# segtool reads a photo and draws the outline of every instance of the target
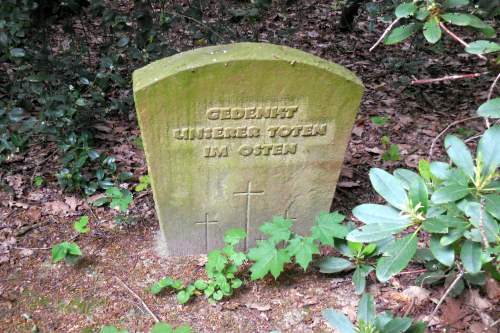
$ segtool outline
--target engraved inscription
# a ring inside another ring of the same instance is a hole
[[[250,214],[250,210],[251,196],[253,196],[264,195],[264,191],[252,191],[251,183],[250,180],[247,184],[247,188],[245,192],[236,192],[235,191],[234,196],[246,196],[246,207],[245,224],[245,228],[247,236],[245,240],[245,251],[247,250],[249,246],[250,233],[250,221],[251,219]]]
[[[205,217],[204,221],[197,222],[194,224],[200,225],[204,225],[205,241],[205,249],[206,253],[208,253],[209,243],[209,238],[208,227],[209,225],[218,224],[218,221],[216,220],[209,221],[208,217],[208,213],[205,213]]]
[[[327,123],[311,123],[309,124],[283,125],[269,125],[265,128],[261,128],[257,126],[227,126],[205,127],[190,127],[174,128],[172,131],[173,137],[178,140],[188,141],[197,140],[214,140],[249,139],[265,137],[272,138],[319,137],[327,135]],[[209,108],[206,112],[206,119],[210,121],[223,121],[254,119],[294,119],[299,111],[298,105],[292,105],[288,106],[246,107],[215,107]],[[207,158],[224,158],[229,156],[234,152],[243,157],[258,156],[268,156],[293,155],[297,153],[298,149],[298,143],[245,144],[233,148],[227,145],[213,146],[205,146],[203,150],[203,156]]]

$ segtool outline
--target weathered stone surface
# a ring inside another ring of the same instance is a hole
[[[295,221],[294,227],[297,232],[308,232],[315,216],[321,211],[329,211],[352,126],[362,93],[362,84],[351,72],[340,66],[295,49],[268,44],[242,43],[197,49],[160,60],[134,72],[134,95],[161,229],[170,255],[182,255],[203,253],[222,245],[223,232],[229,228],[240,227],[246,229],[249,235],[245,248],[251,246],[262,236],[258,230],[259,225],[277,215],[287,216]]]

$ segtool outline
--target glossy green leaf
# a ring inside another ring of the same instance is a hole
[[[449,8],[457,8],[468,5],[469,4],[469,0],[446,0],[444,3],[444,7]]]
[[[449,184],[451,185],[444,186],[439,188],[432,194],[431,199],[433,203],[438,204],[443,204],[456,201],[463,198],[469,194],[469,190],[466,185],[456,184]]]
[[[312,260],[314,254],[320,254],[319,249],[315,242],[314,238],[308,237],[297,237],[292,239],[289,243],[288,247],[286,249],[290,255],[295,257],[295,260],[305,271],[308,267]]]
[[[424,36],[429,43],[434,44],[440,40],[442,35],[442,33],[441,29],[439,25],[439,22],[437,17],[432,17],[424,24],[423,31]]]
[[[435,217],[433,218],[427,218],[422,224],[422,229],[430,233],[437,233],[441,234],[449,232],[448,231],[448,226],[440,219]]]
[[[403,225],[399,223],[396,224],[392,223],[375,223],[373,224],[368,224],[363,226],[359,229],[354,230],[349,233],[346,237],[347,241],[358,242],[375,242],[386,238],[391,236],[396,233],[401,231],[410,225]]]
[[[400,180],[399,180],[394,176],[384,170],[376,168],[372,168],[369,173],[370,180],[375,191],[385,199],[388,203],[397,208],[403,211],[407,209],[408,205],[408,199],[407,194]]]
[[[449,156],[453,163],[457,166],[467,175],[472,178],[474,177],[474,165],[472,156],[470,151],[462,140],[457,137],[453,135],[447,135],[444,142],[446,150]]]
[[[385,333],[401,333],[406,331],[411,326],[412,322],[411,318],[405,317],[401,318],[395,318],[390,321],[384,326],[383,331]]]
[[[405,189],[409,189],[411,183],[415,180],[419,178],[418,174],[410,170],[399,168],[401,169],[396,169],[394,172],[394,176],[400,180]]]
[[[471,19],[469,15],[461,13],[446,13],[441,15],[441,18],[448,22],[458,26],[467,26],[471,24]]]
[[[411,16],[416,12],[417,8],[414,2],[407,2],[406,3],[402,3],[397,6],[395,10],[395,13],[396,17],[401,18],[406,18]]]
[[[500,220],[500,194],[491,194],[486,196],[485,197],[485,207],[486,211],[498,220]]]
[[[321,273],[336,273],[344,271],[346,271],[354,269],[355,265],[353,264],[348,260],[342,258],[332,257],[327,257],[323,259],[318,263],[318,265]]]
[[[485,54],[499,52],[500,50],[500,44],[497,43],[492,41],[484,40],[480,40],[472,42],[465,48],[465,49],[467,53],[474,54]]]
[[[494,98],[484,103],[479,107],[477,112],[480,116],[494,118],[500,118],[500,98]]]
[[[481,261],[481,244],[479,243],[473,242],[467,239],[463,244],[461,249],[460,256],[463,266],[466,271],[470,273],[478,273],[481,269],[482,264]]]
[[[431,238],[429,246],[432,254],[439,262],[446,266],[451,267],[454,262],[455,256],[453,247],[449,246],[442,246],[440,243],[440,236],[434,234]]]
[[[429,196],[427,186],[424,180],[420,176],[410,184],[409,194],[410,198],[411,205],[412,203],[413,208],[421,207],[422,211],[425,213],[427,212],[429,205]]]
[[[357,266],[352,276],[352,280],[354,284],[356,293],[360,294],[365,290],[366,284],[366,278],[371,271],[373,271],[373,267],[368,265],[359,265],[361,266]]]
[[[440,162],[431,162],[430,165],[431,174],[435,177],[441,180],[447,180],[450,175],[450,166],[448,163]]]
[[[464,233],[465,229],[463,228],[459,228],[455,229],[451,229],[448,234],[442,237],[441,236],[440,243],[442,246],[446,246],[450,245],[462,237]]]
[[[389,206],[374,204],[363,204],[358,206],[353,209],[353,215],[358,219],[366,224],[370,224],[377,223],[379,224],[388,223],[407,225],[410,223],[409,217],[407,215],[403,215],[397,210]]]
[[[397,27],[384,39],[384,44],[389,45],[393,45],[401,42],[412,36],[415,33],[421,28],[421,24],[411,23],[410,24]]]
[[[363,293],[360,300],[358,304],[357,315],[357,319],[358,321],[362,320],[365,323],[371,323],[374,321],[376,314],[374,301],[373,296],[367,293]]]
[[[500,165],[500,125],[495,125],[486,130],[479,142],[477,150],[477,153],[481,160],[483,164],[483,169],[482,176],[485,176],[491,173],[495,172]]]
[[[388,281],[393,276],[405,268],[413,257],[417,249],[418,240],[415,234],[410,234],[396,241],[386,250],[385,256],[378,260],[376,268],[376,274],[379,281],[384,282]]]
[[[322,312],[324,318],[330,326],[337,330],[341,333],[356,333],[355,327],[353,325],[345,315],[338,312],[332,309],[327,309]]]

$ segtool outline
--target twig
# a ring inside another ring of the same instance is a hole
[[[495,326],[500,323],[500,319],[497,320],[490,325],[484,328],[483,332],[485,332],[489,331],[489,329],[493,328]]]
[[[448,75],[443,77],[437,78],[425,79],[421,79],[413,80],[411,83],[412,85],[423,84],[439,82],[451,80],[464,79],[473,78],[477,78],[487,73],[474,73],[472,74],[464,74]]]
[[[484,227],[484,198],[481,198],[480,201],[480,218],[479,229],[483,244],[485,249],[488,249],[490,246],[487,238],[486,235]]]
[[[496,85],[500,79],[500,72],[496,77],[489,89],[488,95],[487,98],[488,102],[490,100],[493,94],[494,89]]]
[[[467,43],[451,31],[441,22],[439,24],[442,29],[449,35],[454,39],[465,47],[467,47],[470,45]],[[484,56],[480,54],[479,54],[476,56],[483,60],[487,60],[488,59]]]
[[[369,50],[369,52],[372,52],[383,40],[389,32],[390,32],[394,25],[398,23],[401,18],[397,18],[389,25],[380,37],[376,42]]]
[[[14,249],[25,250],[49,250],[52,248],[48,247],[35,247],[31,248],[21,247],[16,247],[18,246],[14,247]]]
[[[140,296],[139,296],[124,283],[121,279],[116,276],[115,275],[115,279],[130,293],[138,300],[139,300],[144,308],[151,316],[154,320],[155,322],[159,322],[160,321],[157,316],[153,313],[142,299]]]
[[[396,275],[398,275],[415,274],[427,272],[427,269],[422,269],[418,270],[410,271],[405,271],[401,272],[398,274]]]
[[[443,302],[444,300],[451,291],[462,277],[464,273],[462,270],[461,270],[455,279],[450,285],[445,292],[441,298],[438,303],[429,317],[429,322],[434,317],[437,311]]]
[[[443,135],[452,127],[460,123],[479,118],[483,118],[479,116],[472,116],[474,117],[469,117],[464,119],[458,120],[451,123],[433,139],[429,152],[429,160],[432,160],[433,150],[436,143],[439,138]]]

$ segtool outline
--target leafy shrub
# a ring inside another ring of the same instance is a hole
[[[406,332],[417,333],[424,333],[426,326],[424,322],[418,322],[412,325],[412,319],[408,317],[394,317],[391,313],[387,312],[377,314],[373,297],[369,294],[364,293],[359,301],[357,313],[357,324],[355,327],[345,315],[332,309],[327,309],[323,311],[323,317],[330,325],[341,333],[402,333]]]

